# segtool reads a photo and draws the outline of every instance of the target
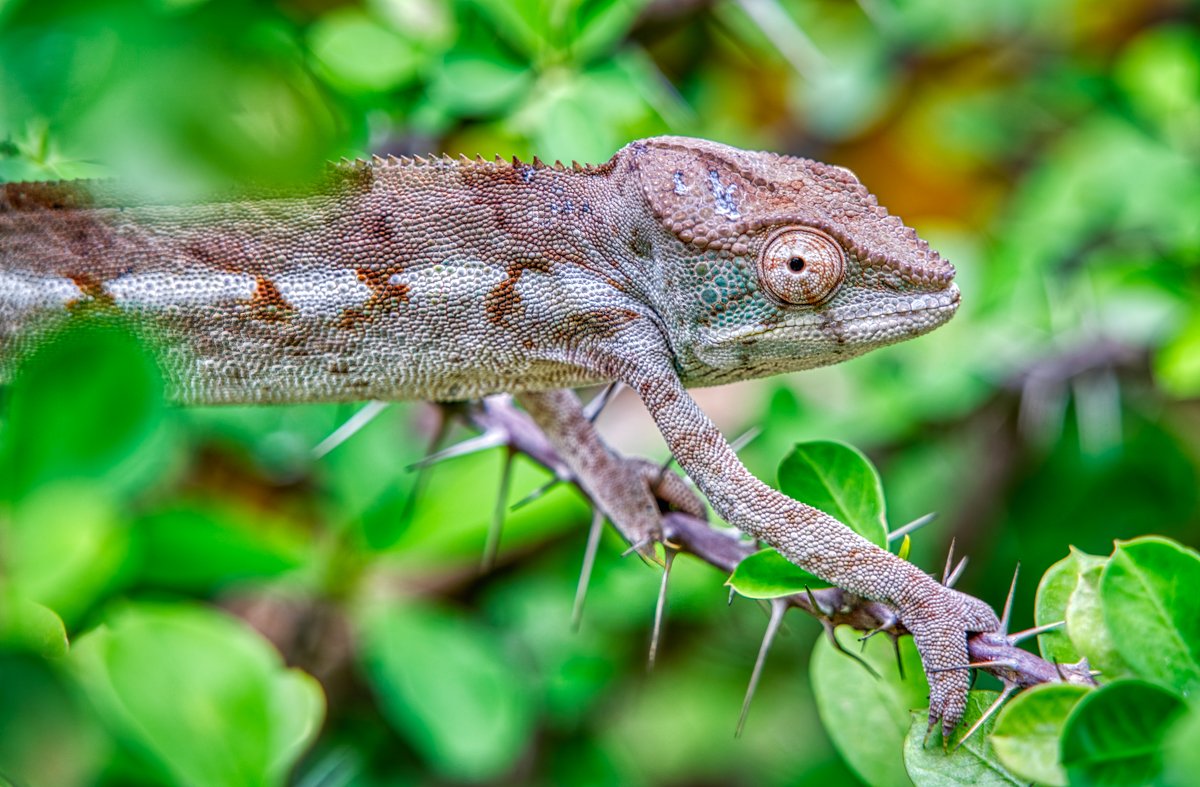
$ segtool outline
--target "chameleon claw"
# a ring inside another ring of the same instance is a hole
[[[654,622],[649,650],[647,666],[648,671],[653,670],[656,660],[664,615],[668,584],[671,568],[677,551],[669,548],[664,551],[664,568],[655,610]]]
[[[599,508],[593,508],[591,524],[589,530],[584,556],[573,605],[572,614],[572,631],[578,631],[580,624],[586,596],[604,522],[604,516]]]
[[[751,703],[756,692],[768,652],[781,625],[784,615],[788,608],[788,603],[782,599],[777,598],[770,601],[771,610],[768,623],[756,660],[746,692],[735,732],[735,737],[740,737],[745,725]]]

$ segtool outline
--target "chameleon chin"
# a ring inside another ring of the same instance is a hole
[[[741,150],[699,139],[663,137],[632,142],[599,166],[434,158],[376,159],[333,167],[323,181],[304,193],[254,193],[183,204],[147,203],[106,182],[0,184],[0,381],[54,321],[84,306],[129,316],[156,336],[173,397],[181,403],[463,399],[514,392],[606,514],[627,533],[654,533],[659,515],[650,494],[630,494],[630,470],[606,450],[579,451],[588,423],[561,389],[617,380],[640,395],[677,460],[723,518],[833,585],[892,605],[913,635],[931,681],[931,720],[948,732],[961,720],[968,691],[966,634],[999,626],[989,606],[943,586],[909,563],[864,540],[834,518],[774,491],[749,473],[686,389],[795,371],[836,362],[932,330],[951,318],[959,302],[953,267],[882,206],[848,170],[801,158]]]

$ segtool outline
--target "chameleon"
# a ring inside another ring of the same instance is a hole
[[[964,714],[968,685],[967,633],[996,630],[999,622],[988,604],[942,585],[916,566],[872,544],[829,515],[787,497],[753,476],[687,390],[792,372],[838,362],[932,330],[950,320],[961,301],[953,266],[880,204],[850,170],[799,157],[743,150],[698,138],[658,137],[631,142],[601,165],[433,157],[378,157],[333,165],[319,182],[304,190],[247,190],[175,202],[132,195],[111,180],[0,184],[0,382],[10,379],[20,359],[70,314],[82,311],[127,315],[155,338],[171,397],[183,404],[475,399],[500,392],[514,393],[572,468],[589,478],[623,478],[617,458],[587,450],[563,390],[619,380],[640,396],[676,460],[722,518],[833,585],[892,606],[914,639],[930,681],[930,730],[940,720],[947,739]],[[620,485],[595,481],[606,514],[643,525],[658,513],[646,496],[622,493]]]

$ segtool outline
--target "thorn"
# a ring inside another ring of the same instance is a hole
[[[572,631],[579,631],[584,604],[604,522],[604,516],[599,508],[593,508],[591,525],[590,526],[572,611]]]
[[[389,402],[374,400],[368,402],[341,425],[312,449],[312,458],[320,459],[351,437],[372,421],[389,406]]]
[[[730,442],[730,446],[735,453],[739,451],[759,436],[763,431],[761,427],[756,425],[751,427]]]
[[[639,552],[654,540],[648,536],[633,544],[621,553],[620,557],[625,558],[634,553]]]
[[[487,573],[495,564],[507,506],[507,500],[510,491],[515,452],[511,448],[505,452],[499,485],[499,491],[488,530],[483,558],[481,562],[480,573]]]
[[[744,728],[750,706],[758,685],[768,652],[779,629],[789,605],[785,600],[779,598],[770,600],[771,608],[769,620],[752,672],[743,703],[735,733],[735,737],[740,737]]]
[[[880,633],[885,632],[884,628],[880,627],[870,631],[857,639],[861,643],[860,654],[865,652],[868,640]]]
[[[1004,689],[994,702],[966,732],[963,736],[953,747],[950,752],[952,754],[965,744],[968,739],[983,726],[990,717],[996,713],[1018,687],[1016,683],[1010,683],[1006,682]]]
[[[958,580],[961,576],[968,562],[968,557],[964,556],[950,574],[947,580],[944,584],[948,587],[952,587]]]
[[[727,606],[731,606],[735,597],[736,593],[735,589],[730,585],[727,602]]]
[[[809,587],[805,584],[805,592],[814,611],[827,618],[831,613],[831,612],[822,607]]]
[[[900,646],[900,637],[889,635],[892,643],[897,665],[899,677],[902,681],[906,680],[906,676]]]
[[[952,570],[956,539],[952,538],[949,548],[942,579],[942,584],[946,586],[950,586],[949,578]]]
[[[837,639],[835,633],[835,627],[832,622],[825,618],[818,618],[824,628],[830,642],[836,650],[854,660],[860,664],[876,679],[881,679],[879,673],[865,660],[858,655],[851,652],[844,648]]]
[[[1007,596],[1000,622],[999,633],[1007,635],[1008,629],[1010,623],[1013,600],[1014,600],[1015,590],[1019,575],[1020,565],[1018,561],[1014,570],[1014,574],[1011,582],[1009,592]]]
[[[888,543],[894,542],[934,521],[938,516],[937,512],[931,512],[910,522],[895,530],[888,533],[887,538]]]
[[[654,670],[662,627],[669,578],[674,558],[677,552],[668,548],[664,553],[664,569],[655,610],[655,614],[647,665],[647,671]]]
[[[425,468],[449,459],[465,456],[498,447],[507,443],[509,437],[501,428],[484,432],[484,433],[428,455],[424,458],[410,465],[406,469],[410,471]]]
[[[968,663],[964,665],[939,668],[928,668],[926,672],[933,673],[937,673],[968,670],[969,669],[981,669],[993,667],[1001,667],[1014,668],[1018,666],[1015,660],[997,660],[999,661],[978,662]]]
[[[1063,626],[1066,621],[1059,621],[1034,627],[1009,635],[1007,639],[1010,645],[1015,645],[1029,638],[1054,630]]]
[[[410,491],[399,517],[399,522],[405,525],[411,521],[417,502],[427,483],[429,473],[427,467],[418,467]],[[436,451],[445,438],[451,426],[451,420],[444,408],[439,407],[436,411],[438,415],[438,424],[428,443],[425,453],[429,455]]]
[[[515,511],[539,499],[558,485],[568,480],[568,479],[557,474],[548,481],[533,490],[524,497],[512,505],[510,510]]]
[[[622,383],[618,382],[613,382],[607,386],[595,397],[586,404],[583,408],[583,413],[587,420],[594,423],[596,419],[603,410],[622,387]]]

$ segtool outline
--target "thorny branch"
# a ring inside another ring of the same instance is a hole
[[[1055,664],[1017,646],[1019,642],[1044,631],[1046,627],[1008,634],[1009,610],[1006,605],[1002,628],[997,632],[971,634],[967,642],[971,662],[961,668],[974,668],[992,674],[1005,684],[1002,700],[1021,688],[1043,683],[1062,682],[1094,685],[1095,681],[1086,660],[1073,664]],[[537,425],[506,396],[496,396],[467,407],[449,407],[447,415],[458,414],[483,433],[472,441],[472,449],[505,445],[511,453],[522,453],[554,474],[554,482],[571,482],[582,490],[587,485],[574,478]],[[834,627],[845,624],[871,635],[882,633],[894,640],[908,633],[890,605],[861,597],[838,588],[821,588],[772,600],[772,623],[755,672],[759,670],[771,635],[783,610],[792,606],[820,620],[835,647],[842,648],[832,636]],[[667,554],[688,553],[728,574],[747,556],[758,550],[758,545],[733,529],[718,527],[696,515],[670,509],[664,502],[659,539],[670,548]],[[621,532],[636,547],[646,546],[638,534]],[[958,569],[951,571],[948,562],[947,580],[951,585]],[[463,453],[451,448],[438,457]],[[986,713],[985,718],[999,708],[999,701]],[[590,418],[596,413],[585,410]]]

